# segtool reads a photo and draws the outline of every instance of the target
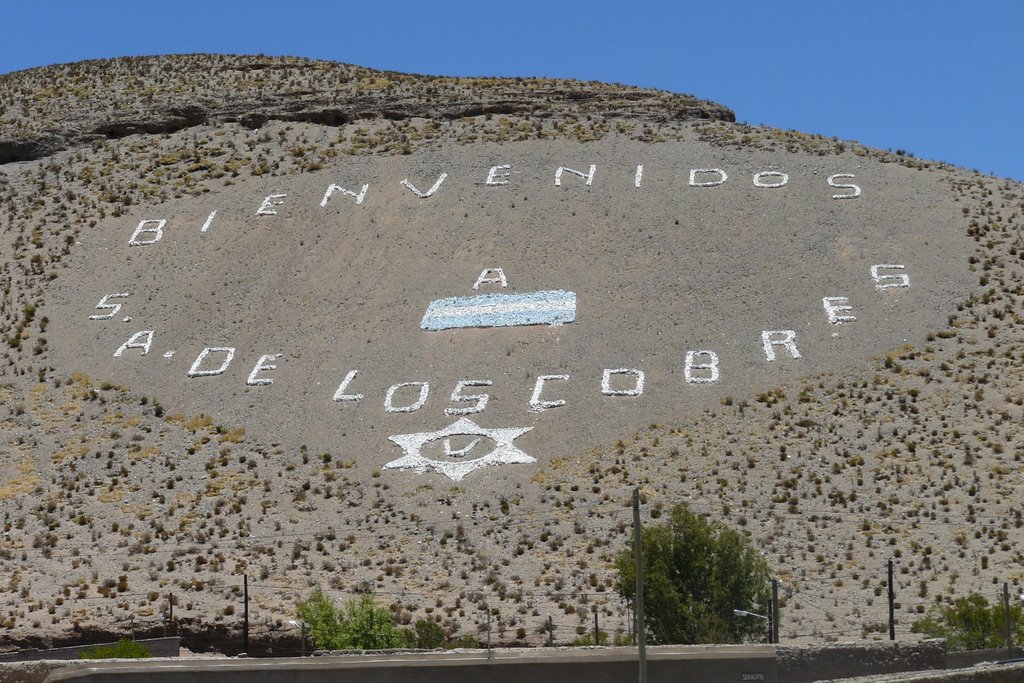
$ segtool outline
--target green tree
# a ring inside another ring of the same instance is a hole
[[[318,587],[309,599],[299,604],[298,609],[299,618],[308,624],[315,648],[331,650],[336,649],[365,649],[370,650],[406,647],[409,643],[409,637],[406,631],[395,627],[392,611],[385,607],[377,607],[370,593],[364,593],[350,600],[340,609]]]
[[[80,652],[78,658],[83,660],[104,659],[124,659],[147,658],[151,656],[151,652],[143,645],[137,642],[125,639],[121,639],[115,646],[98,646],[94,648]]]
[[[990,606],[986,598],[978,593],[971,593],[968,597],[958,599],[951,605],[933,605],[924,618],[915,621],[911,627],[912,632],[946,640],[950,650],[968,650],[998,648],[1005,645],[1005,611],[1002,604],[997,603]],[[1019,644],[1024,636],[1024,623],[1021,606],[1017,604],[1010,607],[1011,628],[1014,642]]]
[[[766,620],[734,616],[733,609],[740,609],[767,615],[771,571],[766,561],[752,546],[746,537],[718,522],[711,522],[693,512],[683,503],[672,508],[668,524],[648,526],[642,530],[646,634],[656,643],[735,643],[765,640],[768,634]],[[617,555],[616,564],[619,574],[618,592],[625,597],[633,599],[635,595],[635,563],[633,545],[631,540],[628,549]]]
[[[414,627],[414,638],[416,647],[422,649],[432,649],[441,648],[445,643],[447,639],[447,634],[442,626],[430,619],[420,619],[415,622]]]

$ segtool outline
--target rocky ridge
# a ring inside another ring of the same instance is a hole
[[[257,129],[268,121],[303,122],[336,127],[361,121],[384,119],[395,121],[410,119],[451,120],[484,115],[525,115],[547,118],[567,115],[659,124],[672,121],[705,120],[735,121],[734,112],[720,105],[690,96],[633,87],[552,79],[520,78],[514,79],[431,77],[372,70],[351,65],[303,59],[215,55],[188,55],[173,58],[173,67],[167,58],[136,57],[42,67],[0,76],[0,163],[36,159],[97,140],[121,138],[128,135],[169,133],[204,124],[235,122]]]

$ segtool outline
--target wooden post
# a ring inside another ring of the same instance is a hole
[[[888,561],[888,599],[889,621],[889,636],[891,641],[895,641],[894,595],[894,582],[893,578],[894,572],[894,564],[891,558]]]
[[[778,589],[779,583],[777,578],[772,578],[772,596],[771,631],[772,643],[779,644],[779,616],[780,612],[779,608]]]
[[[1005,637],[1008,654],[1008,658],[1013,658],[1012,632],[1008,582],[1004,582],[1003,591],[1003,597],[1005,617]]]
[[[243,599],[244,603],[243,616],[243,651],[248,657],[250,653],[249,648],[249,599],[247,575],[243,575]]]
[[[645,619],[643,585],[642,537],[640,519],[640,499],[639,488],[633,490],[632,504],[633,508],[634,538],[636,574],[636,626],[639,661],[639,683],[647,683],[647,668],[645,638]]]

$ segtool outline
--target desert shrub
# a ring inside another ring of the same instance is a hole
[[[378,607],[368,592],[351,599],[341,607],[336,606],[318,586],[309,599],[298,605],[298,617],[308,624],[313,642],[318,649],[364,649],[368,650],[398,648],[408,646],[410,638],[407,631],[395,627],[392,612],[385,607]]]
[[[126,659],[147,658],[151,656],[150,650],[140,643],[126,639],[122,639],[116,645],[110,646],[98,646],[79,653],[78,658],[86,660],[101,659]]]

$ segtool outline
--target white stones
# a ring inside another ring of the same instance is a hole
[[[619,368],[615,369],[603,369],[601,385],[601,394],[608,396],[639,396],[643,393],[645,381],[645,374],[642,370],[627,368]],[[612,376],[629,376],[633,378],[633,386],[630,388],[612,388]]]
[[[761,171],[753,175],[753,186],[760,188],[777,188],[785,186],[789,181],[789,176],[785,173],[777,171]],[[763,178],[777,178],[780,180],[773,182],[764,182]]]
[[[187,376],[191,378],[220,375],[226,371],[234,357],[235,351],[235,347],[206,347],[199,354],[188,371]],[[223,354],[223,358],[220,365],[213,368],[201,369],[205,360],[212,354]]]
[[[282,205],[284,198],[288,196],[286,193],[277,193],[266,196],[256,212],[256,216],[266,216],[277,215],[276,207]]]
[[[419,410],[426,403],[430,390],[430,386],[428,382],[405,382],[393,385],[387,390],[384,403],[384,408],[386,413],[410,413]],[[419,396],[415,402],[404,406],[395,406],[393,400],[396,392],[406,387],[419,387]]]
[[[871,266],[870,270],[871,276],[875,284],[876,290],[883,290],[895,288],[910,288],[910,279],[908,273],[882,273],[881,269],[892,270],[905,270],[905,266],[901,264],[878,264]]]
[[[503,268],[484,268],[471,288],[477,290],[484,284],[499,284],[503,289],[508,286],[507,280]]]
[[[265,386],[273,384],[274,379],[265,377],[256,377],[260,372],[274,370],[277,366],[273,362],[284,355],[280,353],[274,354],[266,354],[261,356],[247,378],[246,384],[250,386]]]
[[[835,179],[855,178],[855,174],[845,173],[837,173],[829,176],[827,182],[830,187],[841,189],[852,189],[853,193],[841,194],[833,194],[831,199],[851,199],[861,197],[861,189],[858,185],[851,183],[836,183]]]
[[[131,295],[127,292],[121,293],[111,293],[103,296],[99,302],[95,307],[98,310],[111,310],[106,314],[95,314],[88,317],[89,320],[108,320],[113,318],[122,308],[122,304],[116,303],[108,303],[108,299],[121,298],[125,298]],[[126,319],[125,322],[127,322],[131,319]]]
[[[728,180],[728,176],[724,170],[714,168],[709,169],[690,169],[689,176],[689,185],[693,187],[710,187],[722,185]],[[702,175],[709,174],[717,174],[719,178],[714,180],[699,182],[697,180],[698,174]]]
[[[535,383],[531,398],[529,403],[531,412],[542,412],[547,410],[565,405],[566,401],[561,399],[551,400],[543,400],[541,397],[546,382],[553,381],[567,381],[570,379],[569,375],[562,374],[556,375],[543,375],[538,377]]]
[[[719,378],[719,356],[712,350],[698,350],[696,351],[687,351],[684,363],[684,378],[687,383],[696,384],[711,384],[717,382]],[[705,362],[695,362],[698,356],[706,358]],[[694,374],[694,370],[701,371],[701,374]]]
[[[167,223],[167,219],[146,219],[139,222],[129,241],[129,246],[143,246],[155,244],[161,240],[163,235],[163,229]],[[147,234],[152,235],[151,239],[141,239],[141,236]],[[148,227],[153,223],[156,227]]]
[[[642,180],[643,174],[643,165],[637,165],[634,178],[634,188],[640,188]]]
[[[206,220],[200,229],[200,233],[206,234],[208,231],[218,211],[214,210],[208,216]]]
[[[802,358],[796,346],[796,332],[791,330],[762,331],[762,343],[765,355],[768,362],[772,362],[776,360],[775,347],[782,347],[789,353],[792,358],[797,359]]]
[[[567,171],[571,174],[575,175],[584,179],[586,186],[592,186],[597,167],[596,165],[591,164],[587,173],[565,167],[558,167],[554,176],[554,184],[557,188],[561,186],[561,180],[564,172]]]
[[[508,164],[504,164],[491,167],[486,178],[485,185],[490,186],[502,186],[510,184],[508,180],[498,180],[498,178],[507,178],[511,176],[511,173],[499,173],[499,171],[511,169],[513,167]]]
[[[424,193],[417,189],[407,178],[402,180],[400,184],[410,190],[414,194],[421,199],[426,199],[433,195],[441,186],[449,174],[443,172],[440,175],[431,187]]]
[[[338,402],[356,402],[360,401],[364,398],[363,394],[347,394],[346,392],[349,385],[355,378],[359,371],[354,369],[348,372],[336,390],[333,397],[333,401]]]
[[[822,302],[830,323],[834,325],[839,325],[855,321],[856,317],[852,315],[841,315],[847,311],[852,311],[853,307],[849,305],[849,299],[846,297],[823,297]]]
[[[152,344],[155,332],[154,330],[143,330],[135,333],[114,352],[113,357],[120,357],[127,349],[139,349],[142,351],[141,356],[147,355]]]
[[[471,472],[484,467],[505,464],[532,463],[536,460],[516,447],[512,441],[528,431],[533,427],[490,429],[483,428],[464,416],[448,427],[433,431],[388,436],[389,440],[404,449],[404,456],[385,464],[382,469],[410,470],[419,473],[431,470],[441,473],[454,481],[460,481]],[[474,436],[486,438],[494,442],[494,449],[474,459],[465,459],[483,439],[478,437],[461,449],[451,449],[451,436]],[[442,439],[446,456],[455,460],[433,460],[422,455],[423,446]]]
[[[335,184],[331,184],[326,190],[323,198],[320,203],[320,207],[326,207],[327,203],[334,192],[339,192],[354,198],[356,205],[362,204],[368,191],[369,185],[365,183],[358,193],[344,188]]]
[[[464,415],[473,414],[481,412],[485,409],[489,399],[489,393],[465,395],[461,392],[468,387],[477,387],[492,386],[492,380],[459,380],[456,385],[450,397],[451,402],[455,403],[464,402],[476,402],[471,406],[456,408],[446,408],[444,412],[447,415]]]

